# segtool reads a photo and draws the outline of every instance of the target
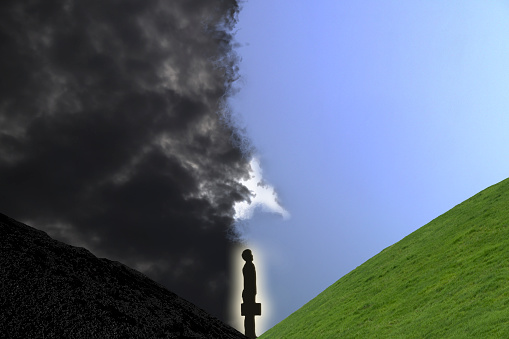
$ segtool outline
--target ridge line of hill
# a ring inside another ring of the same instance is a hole
[[[44,232],[28,226],[0,213],[0,320],[1,335],[10,338],[189,338],[247,338],[241,333],[137,271],[118,262],[96,257],[86,249],[65,244],[53,239]]]
[[[262,338],[509,338],[509,178],[480,192],[449,210],[396,243],[386,248],[341,278],[291,315],[263,334]]]

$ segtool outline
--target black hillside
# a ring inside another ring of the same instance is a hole
[[[96,257],[84,248],[74,247],[52,239],[47,234],[0,214],[0,337],[15,338],[219,338],[246,338],[242,334],[138,272],[120,263]]]

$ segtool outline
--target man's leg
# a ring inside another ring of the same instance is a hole
[[[245,335],[250,338],[257,338],[256,334],[255,333],[255,316],[253,315],[246,315],[244,324],[245,326]]]

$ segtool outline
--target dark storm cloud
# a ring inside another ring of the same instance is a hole
[[[2,212],[45,230],[58,239],[88,247],[97,254],[118,260],[143,271],[175,292],[225,320],[229,282],[229,254],[232,244],[228,237],[233,219],[233,203],[247,197],[247,190],[237,182],[249,169],[245,151],[245,138],[233,125],[225,100],[231,93],[237,67],[231,32],[239,9],[236,0],[171,1],[123,0],[52,1],[48,0],[4,1],[0,5],[0,166],[0,208]]]

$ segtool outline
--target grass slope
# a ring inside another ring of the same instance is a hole
[[[370,259],[340,279],[308,303],[264,334],[262,338],[509,338],[509,178],[486,189],[458,205]]]

